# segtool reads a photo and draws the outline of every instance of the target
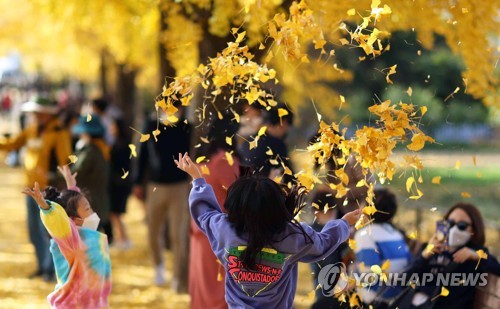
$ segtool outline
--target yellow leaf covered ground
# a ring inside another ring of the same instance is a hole
[[[0,165],[0,207],[2,214],[0,218],[0,308],[49,308],[45,297],[53,290],[54,284],[45,282],[41,279],[27,279],[28,275],[35,271],[35,260],[33,250],[28,238],[26,223],[26,210],[24,197],[21,193],[24,183],[22,168],[13,169]],[[147,230],[143,220],[143,212],[138,202],[131,197],[128,207],[129,213],[124,217],[134,246],[131,250],[123,252],[111,250],[113,288],[110,300],[110,308],[189,308],[190,295],[177,295],[167,287],[157,287],[153,285],[153,272],[150,262],[147,245]],[[309,279],[309,270],[307,265],[301,265],[302,283],[298,288],[298,294],[296,298],[300,308],[304,308],[311,303],[306,294],[312,290],[312,283]],[[170,253],[166,252],[167,283],[171,276],[171,264]]]

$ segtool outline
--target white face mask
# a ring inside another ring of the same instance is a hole
[[[455,225],[449,230],[448,243],[450,247],[457,247],[465,245],[470,239],[471,238],[471,234],[467,231],[462,231]]]
[[[94,212],[93,214],[83,219],[82,227],[93,230],[97,230],[100,220],[99,216]]]

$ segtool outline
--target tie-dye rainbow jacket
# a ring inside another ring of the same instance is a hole
[[[63,208],[57,203],[47,201],[50,207],[48,210],[41,209],[41,220],[52,237],[50,248],[56,269],[57,283],[55,289],[47,298],[52,308],[99,308],[108,307],[108,300],[111,290],[111,266],[107,236],[99,232],[85,228],[79,227],[70,219]]]

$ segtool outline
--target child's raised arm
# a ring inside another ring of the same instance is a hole
[[[70,169],[67,164],[63,166],[58,166],[57,168],[64,178],[66,183],[67,189],[72,190],[74,190],[76,187],[77,189],[77,182],[76,180],[77,172],[76,172],[72,174]],[[75,190],[78,191],[80,190]]]
[[[186,152],[183,156],[180,152],[178,160],[173,159],[178,168],[189,174],[192,178],[194,180],[198,178],[202,178],[202,176],[200,170],[197,165],[193,162],[191,160],[188,154]]]
[[[62,253],[65,255],[77,248],[79,241],[79,235],[76,229],[76,224],[71,224],[71,220],[68,216],[63,208],[59,204],[52,202],[47,203],[41,191],[37,182],[35,182],[33,190],[27,187],[21,192],[32,197],[41,209],[41,218],[44,225],[49,233],[60,247]]]

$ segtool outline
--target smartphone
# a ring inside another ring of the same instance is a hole
[[[448,235],[450,227],[450,225],[448,221],[444,220],[439,220],[441,221],[437,221],[436,226],[436,236],[437,240],[447,245]]]

